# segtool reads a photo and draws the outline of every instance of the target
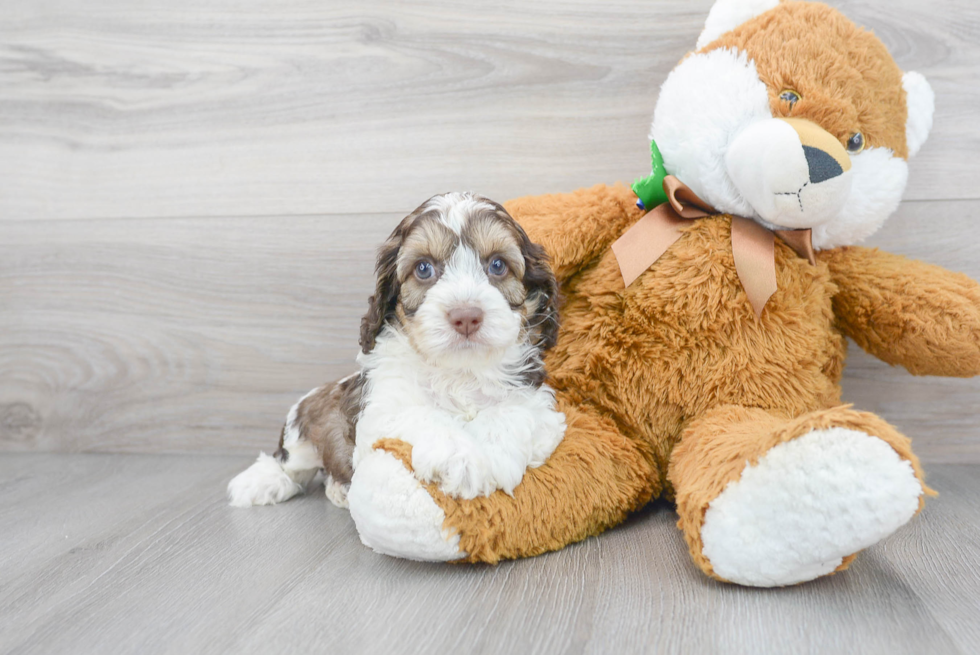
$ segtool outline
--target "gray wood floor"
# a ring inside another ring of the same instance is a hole
[[[778,590],[745,589],[709,581],[689,561],[672,509],[655,505],[613,531],[553,554],[492,567],[418,564],[375,554],[360,544],[347,513],[328,504],[320,489],[278,507],[244,510],[227,507],[222,492],[223,482],[249,462],[244,458],[211,456],[24,454],[0,458],[0,653],[253,653],[286,652],[361,653],[880,653],[976,653],[980,648],[980,466],[935,465],[928,468],[929,480],[942,494],[896,535],[863,553],[848,572],[807,584]]]

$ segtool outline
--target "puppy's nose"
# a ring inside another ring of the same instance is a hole
[[[475,307],[463,307],[454,309],[449,312],[448,319],[456,332],[467,337],[477,332],[483,323],[484,313],[482,309]]]

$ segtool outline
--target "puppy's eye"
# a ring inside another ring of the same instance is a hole
[[[788,102],[791,109],[802,97],[795,91],[790,89],[786,89],[781,92],[779,96],[780,99],[786,102]]]
[[[500,277],[506,274],[508,270],[506,263],[500,257],[495,257],[490,262],[488,266],[488,273],[492,276]]]
[[[417,263],[414,269],[415,276],[420,280],[428,280],[434,275],[434,267],[430,262],[423,260]]]
[[[855,154],[861,152],[865,147],[865,140],[861,132],[856,132],[851,134],[847,142],[846,146],[848,153]]]

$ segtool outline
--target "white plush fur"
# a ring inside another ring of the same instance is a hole
[[[709,505],[701,532],[703,552],[718,575],[738,584],[766,587],[795,584],[830,573],[840,565],[844,557],[871,546],[909,521],[917,510],[922,488],[912,469],[886,442],[862,432],[841,428],[820,429],[774,447],[753,466],[747,465],[738,481],[729,484]]]
[[[320,458],[314,446],[308,440],[297,441],[291,448],[289,460],[284,464],[262,452],[252,465],[229,482],[227,489],[227,494],[231,505],[237,507],[248,507],[256,505],[269,505],[279,503],[305,491],[306,487],[312,480],[320,465]]]
[[[754,123],[772,118],[766,86],[760,79],[754,62],[744,54],[728,49],[718,49],[707,53],[690,55],[672,71],[662,86],[655,109],[650,138],[656,141],[663,156],[667,171],[688,185],[700,197],[720,211],[757,219],[758,214],[740,192],[729,175],[726,160],[729,145],[736,136]]]
[[[836,217],[829,221],[814,227],[811,241],[816,249],[826,249],[859,243],[879,229],[885,221],[898,207],[907,182],[908,166],[906,161],[896,156],[888,148],[867,148],[860,153],[850,157],[852,169],[844,175],[850,175],[850,188],[846,203]]]
[[[459,549],[459,536],[450,534],[442,528],[446,515],[435,503],[428,492],[403,464],[389,453],[375,450],[361,459],[355,471],[347,497],[351,514],[362,542],[379,553],[416,560],[431,561],[447,561],[462,558],[467,554]]]
[[[759,78],[755,65],[743,52],[718,48],[707,53],[691,54],[671,72],[661,89],[650,133],[662,152],[666,169],[719,211],[752,218],[768,228],[813,228],[813,246],[819,250],[858,243],[879,229],[898,206],[907,181],[907,163],[886,148],[870,148],[850,157],[851,169],[840,176],[817,184],[804,185],[805,162],[799,141],[783,122],[772,117],[767,88]],[[931,127],[933,96],[928,84],[919,74],[907,73],[904,80],[909,102],[909,151],[915,153]]]
[[[777,118],[770,118],[754,122],[739,133],[731,142],[726,153],[726,168],[739,193],[752,207],[759,222],[768,227],[795,228],[810,228],[830,222],[842,212],[851,190],[852,176],[851,170],[818,183],[811,181],[808,163],[798,134],[788,122]]]
[[[718,0],[711,8],[705,23],[705,27],[696,44],[696,49],[700,49],[709,44],[725,33],[730,31],[745,22],[777,6],[780,0]]]
[[[915,156],[927,138],[932,126],[935,101],[935,95],[927,80],[920,74],[916,72],[906,72],[903,77],[903,87],[906,93],[906,98],[908,113],[906,128],[907,145],[910,157]]]

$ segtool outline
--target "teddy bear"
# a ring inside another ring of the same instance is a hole
[[[899,203],[908,176],[907,160],[921,148],[932,125],[933,93],[921,74],[901,71],[879,39],[824,3],[790,0],[717,0],[695,47],[666,78],[657,100],[650,135],[662,171],[653,184],[598,186],[564,194],[519,198],[505,207],[550,256],[564,296],[559,336],[545,363],[568,427],[564,439],[544,466],[529,470],[511,496],[503,492],[469,500],[454,499],[413,476],[411,446],[396,440],[380,439],[355,470],[349,494],[350,511],[363,542],[381,553],[420,560],[490,562],[550,552],[612,527],[656,497],[673,500],[692,560],[707,576],[741,585],[770,587],[799,583],[844,570],[860,551],[891,535],[921,510],[930,490],[909,439],[879,417],[842,403],[840,384],[849,336],[868,353],[917,375],[972,376],[980,374],[980,287],[966,276],[856,244],[879,229]]]

